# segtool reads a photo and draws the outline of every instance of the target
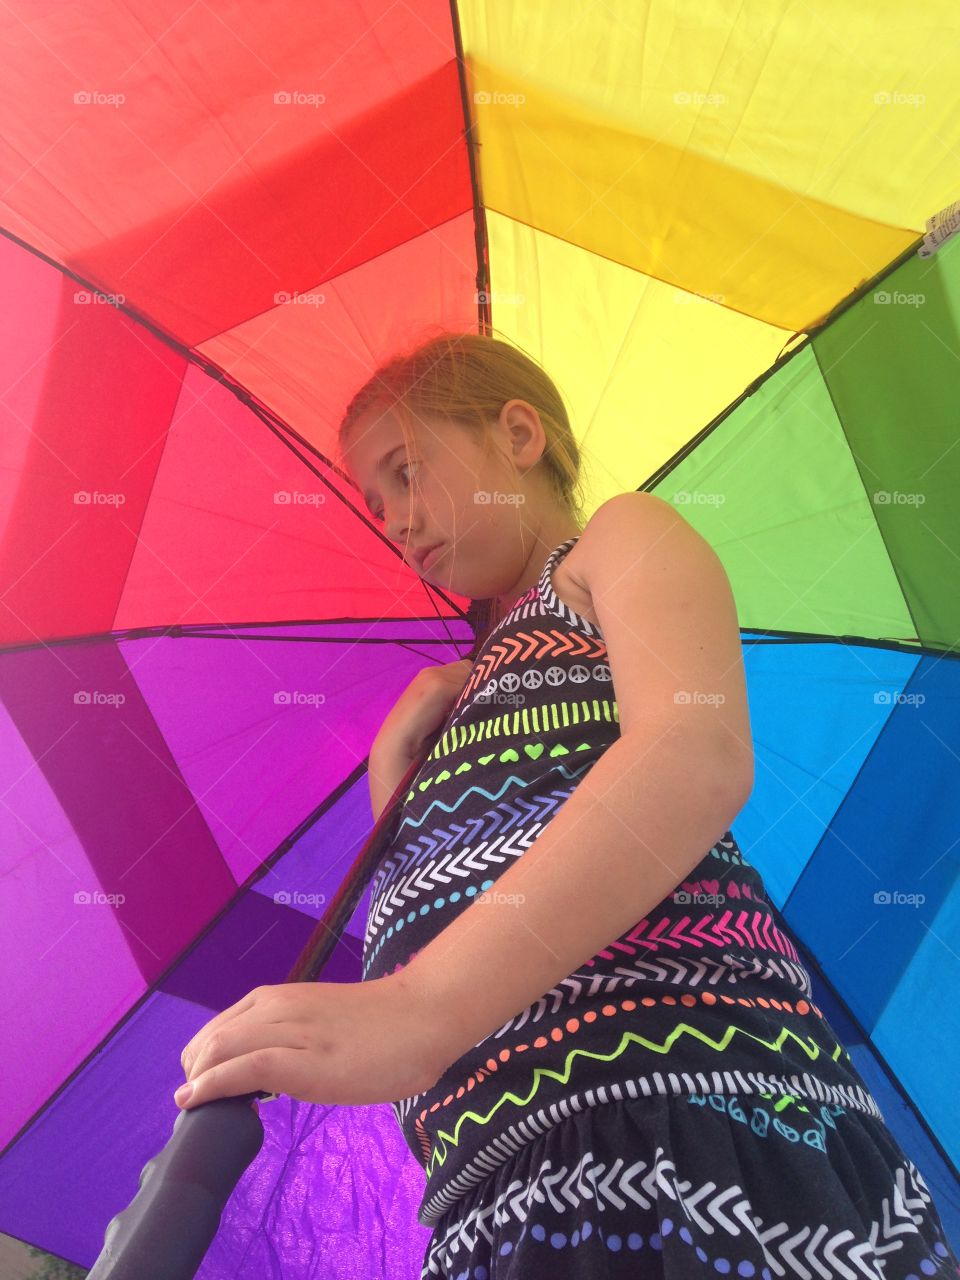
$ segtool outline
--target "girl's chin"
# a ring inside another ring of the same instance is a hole
[[[450,549],[449,545],[444,545],[433,560],[429,560],[421,576],[425,580],[435,585],[441,585],[449,589],[453,589],[450,577],[449,566]]]

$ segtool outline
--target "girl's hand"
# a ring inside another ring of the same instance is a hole
[[[394,757],[411,761],[419,757],[426,742],[442,724],[463,690],[474,664],[470,658],[449,663],[428,666],[418,671],[386,717],[375,741],[381,750],[387,745]]]
[[[352,1105],[395,1101],[427,1090],[442,1075],[430,1037],[431,1019],[414,984],[401,972],[378,979],[353,983],[297,982],[257,988],[206,1023],[186,1045],[180,1057],[187,1081],[194,1083],[190,1099],[174,1098],[184,1109],[218,1098],[262,1090],[313,1103]]]

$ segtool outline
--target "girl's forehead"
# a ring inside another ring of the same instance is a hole
[[[480,442],[456,421],[413,417],[405,421],[395,410],[377,408],[366,411],[356,419],[347,432],[342,449],[343,463],[349,474],[355,475],[359,470],[371,476],[378,472],[386,459],[396,451],[397,459],[403,456],[405,445],[411,447],[421,459],[440,465],[445,457],[461,462],[480,447]]]
[[[371,459],[375,463],[385,450],[406,441],[399,419],[392,415],[378,413],[372,414],[368,413],[356,419],[347,431],[342,450],[344,458],[348,465],[367,465]]]

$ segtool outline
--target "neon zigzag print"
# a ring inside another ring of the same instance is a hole
[[[481,816],[451,827],[434,828],[406,845],[387,860],[374,878],[365,945],[369,948],[378,929],[393,913],[391,905],[403,916],[410,905],[410,887],[433,894],[440,892],[443,900],[434,897],[428,908],[459,901],[459,892],[451,896],[447,890],[450,874],[465,875],[469,870],[482,871],[485,860],[501,863],[509,856],[518,858],[534,840],[553,811],[568,798],[572,789],[557,788],[545,795],[539,792],[531,799],[515,794]],[[366,959],[364,973],[368,972],[382,948],[394,933],[393,924],[378,939]],[[498,794],[504,794],[513,779],[524,789],[536,784],[515,779],[512,774]],[[469,792],[481,792],[489,801],[497,798],[482,788],[472,787]],[[572,771],[562,768],[564,775],[573,781],[583,770]],[[437,858],[452,840],[461,846]],[[427,857],[433,859],[433,865],[417,870]],[[437,886],[425,884],[433,874],[437,876]],[[450,814],[456,809],[435,801]],[[468,839],[462,839],[472,826],[473,830]]]
[[[477,784],[468,787],[449,805],[436,798],[420,819],[406,815],[399,826],[397,839],[405,826],[415,829],[423,827],[438,808],[447,816],[455,816],[460,807],[479,794],[487,803],[486,812],[450,829],[444,827],[434,828],[418,837],[426,846],[409,841],[384,862],[374,877],[366,943],[369,947],[381,914],[390,915],[389,910],[384,910],[385,895],[404,891],[402,885],[392,888],[400,876],[422,863],[427,856],[437,854],[445,843],[456,840],[465,845],[455,856],[460,858],[491,854],[495,846],[503,853],[519,856],[525,850],[517,842],[531,844],[543,825],[547,813],[568,798],[572,789],[554,788],[545,796],[538,792],[532,802],[520,793],[541,783],[542,779],[526,779],[511,773],[494,793]],[[594,762],[589,761],[574,770],[561,763],[552,769],[573,784]],[[364,966],[365,974],[394,930],[379,937]],[[516,753],[505,752],[499,758],[516,760]],[[591,744],[581,744],[575,750],[591,750]],[[515,830],[510,847],[502,843]],[[452,864],[445,862],[440,869],[449,872]],[[472,825],[473,829],[468,840],[461,840]],[[514,794],[503,800],[508,791]],[[494,757],[487,756],[484,764]]]
[[[569,1083],[574,1059],[585,1058],[609,1063],[621,1056],[631,1044],[638,1044],[659,1054],[668,1054],[685,1033],[717,1052],[725,1052],[738,1034],[779,1053],[787,1040],[794,1040],[811,1061],[815,1062],[824,1051],[811,1038],[808,1044],[788,1028],[782,1028],[776,1040],[770,1041],[729,1023],[722,1040],[715,1040],[700,1029],[681,1021],[661,1044],[631,1031],[624,1032],[619,1044],[609,1055],[574,1047],[567,1056],[561,1070],[535,1066],[530,1092],[524,1097],[508,1089],[484,1115],[472,1110],[465,1110],[457,1119],[453,1133],[442,1129],[437,1131],[438,1146],[431,1152],[431,1142],[422,1123],[428,1112],[451,1102],[453,1095],[420,1114],[416,1121],[416,1131],[422,1146],[427,1177],[431,1176],[437,1166],[442,1167],[447,1158],[447,1146],[458,1146],[460,1130],[468,1119],[479,1125],[486,1125],[501,1108],[510,1102],[520,1107],[527,1107],[539,1093],[541,1079],[548,1078],[565,1085]],[[830,1056],[832,1062],[843,1056],[849,1059],[849,1054],[839,1042]],[[481,1080],[491,1074],[482,1070],[478,1074]],[[491,1059],[493,1072],[497,1069],[496,1060]],[[635,1002],[629,1001],[623,1005],[635,1007]]]
[[[489,841],[502,825],[501,838],[523,819],[534,818],[542,822],[541,809],[544,803],[555,804],[558,800],[568,798],[573,788],[552,788],[546,796],[538,790],[532,802],[519,792],[542,784],[542,778],[524,780],[511,773],[497,792],[493,792],[475,784],[462,793],[452,805],[435,799],[420,819],[408,816],[401,822],[397,837],[406,825],[415,830],[423,827],[437,808],[452,819],[469,798],[479,794],[488,802],[486,811],[460,824],[432,827],[417,838],[441,844],[462,836],[472,825],[471,841]],[[385,861],[375,877],[373,890],[375,898],[401,870],[410,864],[410,857],[419,854],[416,860],[418,865],[429,850],[421,849],[416,842],[410,841]],[[588,762],[579,769],[572,770],[560,765],[554,772],[561,774],[567,781],[574,782],[593,762]],[[502,798],[511,790],[515,793],[507,801]]]
[[[498,791],[490,791],[476,783],[456,796],[452,804],[438,799],[431,800],[429,807],[419,819],[408,815],[404,817],[398,829],[398,833],[406,826],[417,828],[421,827],[430,819],[434,809],[438,808],[448,815],[454,815],[467,799],[474,795],[480,795],[493,804],[500,800],[511,787],[520,790],[538,785],[542,782],[542,778],[524,779],[515,774],[509,774]],[[588,762],[580,768],[572,770],[563,764],[556,766],[555,772],[561,773],[566,780],[573,781],[593,762]],[[577,751],[589,748],[590,744],[585,744],[577,747]],[[412,798],[412,792],[406,799]]]
[[[741,997],[735,998],[721,994],[720,1000],[728,1004],[740,1004],[751,1008],[771,1006],[778,1011],[794,1012],[790,1002],[760,997],[756,1000]],[[466,1085],[459,1093],[467,1091],[491,1076],[497,1067],[496,1058],[489,1058],[485,1070],[481,1068],[477,1075],[470,1077]],[[639,1002],[646,1007],[652,1007],[658,1003],[667,1006],[674,1006],[678,1003],[677,998],[668,994],[657,997],[643,997]],[[811,1011],[822,1019],[824,1015],[816,1005],[806,1000],[798,1000],[796,1004],[796,1012],[804,1017]],[[443,1102],[421,1112],[422,1119],[430,1112],[450,1104],[455,1096],[451,1094]],[[678,1002],[689,1008],[697,1005],[696,997],[685,993]],[[543,1049],[549,1045],[546,1035],[541,1035],[533,1043],[533,1049]],[[638,1004],[631,999],[621,1001],[621,1008],[628,1012],[635,1010]],[[597,1019],[596,1011],[592,1009],[582,1015],[582,1021],[590,1023]],[[702,997],[704,1005],[715,1005],[718,999],[712,992]],[[563,1040],[563,1031],[559,1028],[553,1028],[550,1039],[555,1042]],[[617,1011],[615,1005],[609,1004],[603,1007],[604,1016],[613,1016]],[[522,1052],[532,1047],[527,1044],[517,1044],[512,1052]],[[499,1052],[498,1056],[502,1062],[508,1060],[511,1051],[507,1049],[506,1054]],[[416,1102],[424,1094],[419,1094],[403,1101],[408,1104]],[[513,1020],[506,1027],[515,1031],[521,1028],[513,1026]],[[403,1109],[403,1115],[407,1114],[411,1108],[407,1104]],[[568,1023],[567,1031],[576,1031]]]

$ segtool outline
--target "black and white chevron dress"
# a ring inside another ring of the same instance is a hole
[[[421,1275],[490,1280],[716,1275],[893,1280],[960,1273],[921,1173],[893,1141],[875,1100],[813,998],[810,977],[766,897],[763,881],[727,830],[682,883],[642,920],[450,1066],[430,1090],[392,1104],[407,1142],[427,1175],[418,1221],[434,1229]],[[621,730],[602,631],[557,598],[553,568],[578,540],[575,536],[553,550],[540,576],[487,638],[441,736],[411,785],[398,831],[374,875],[364,946],[364,981],[399,970],[526,851]]]

